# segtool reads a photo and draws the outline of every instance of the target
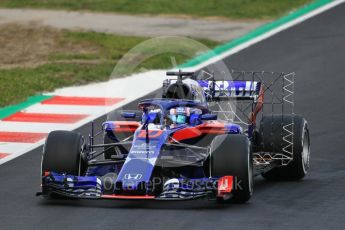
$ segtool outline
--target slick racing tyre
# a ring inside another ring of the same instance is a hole
[[[84,141],[82,136],[78,133],[70,131],[52,131],[48,136],[45,143],[44,148],[42,160],[42,174],[45,172],[49,172],[64,173],[72,175],[83,175],[86,169],[86,163],[82,159],[81,155],[84,147]]]
[[[269,180],[298,180],[303,178],[306,174],[309,167],[310,149],[310,143],[308,125],[306,119],[297,115],[272,115],[264,116],[261,121],[259,130],[261,139],[262,151],[284,154],[283,148],[288,151],[293,153],[293,160],[286,165],[274,168],[267,172],[262,174],[263,177]],[[282,138],[290,134],[282,127],[291,125],[293,120],[293,140],[291,139],[293,143],[293,147],[285,148],[289,144]]]
[[[220,197],[216,199],[221,202],[235,201],[237,203],[244,203],[249,200],[252,195],[253,191],[253,174],[252,153],[251,144],[247,136],[243,135],[231,134],[226,135],[220,135],[215,137],[211,144],[211,152],[210,163],[211,175],[212,177],[233,176],[235,182],[233,186],[233,197]]]

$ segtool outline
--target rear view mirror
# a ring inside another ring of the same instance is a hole
[[[142,118],[142,123],[148,123],[146,124],[151,123],[152,123],[157,119],[158,115],[156,112],[151,112],[147,114],[144,114]]]
[[[136,118],[136,113],[134,112],[122,112],[121,115],[123,118],[128,118],[132,119]]]
[[[201,120],[217,120],[217,115],[215,114],[205,114],[201,115]]]

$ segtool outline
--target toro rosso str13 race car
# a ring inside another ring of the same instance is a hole
[[[309,134],[307,122],[304,118],[293,113],[293,84],[294,74],[258,72],[232,72],[228,79],[217,79],[214,74],[200,74],[179,71],[166,73],[170,78],[163,82],[161,98],[141,100],[138,105],[139,111],[123,111],[115,117],[110,117],[102,125],[101,131],[95,133],[93,125],[89,138],[84,138],[81,134],[71,131],[54,131],[49,134],[45,143],[43,152],[41,177],[42,181],[41,190],[38,194],[47,197],[62,196],[72,198],[101,199],[131,199],[182,200],[204,198],[221,202],[233,201],[243,203],[249,200],[253,193],[253,177],[259,175],[269,180],[297,180],[304,177],[309,166]],[[103,144],[94,144],[94,138],[99,135],[103,135]]]

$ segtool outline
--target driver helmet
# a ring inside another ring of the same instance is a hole
[[[175,109],[171,109],[170,112],[170,116],[173,122],[173,123],[180,124],[185,124],[187,120],[187,116],[189,115],[189,109],[185,107],[178,107]]]

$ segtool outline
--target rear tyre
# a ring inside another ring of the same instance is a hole
[[[266,179],[271,180],[298,180],[304,178],[309,167],[310,149],[309,128],[306,119],[300,116],[286,115],[274,115],[272,116],[264,116],[261,121],[260,126],[260,134],[262,141],[263,151],[279,153],[283,153],[283,147],[287,145],[287,142],[283,140],[283,136],[289,135],[283,128],[283,126],[288,125],[294,122],[293,133],[293,148],[287,149],[289,151],[293,151],[293,160],[285,166],[276,167],[261,175]]]
[[[225,202],[234,201],[238,203],[244,203],[249,200],[252,195],[253,191],[253,174],[252,153],[251,144],[247,136],[243,135],[220,135],[215,137],[211,145],[211,156],[210,160],[211,176],[214,177],[230,176],[234,176],[233,194],[233,198],[226,198],[224,197],[216,199],[220,202]]]
[[[44,148],[42,160],[42,174],[45,172],[49,172],[64,173],[74,175],[84,175],[87,165],[81,156],[84,146],[84,142],[83,137],[79,133],[68,131],[52,131],[48,136],[45,143]]]

